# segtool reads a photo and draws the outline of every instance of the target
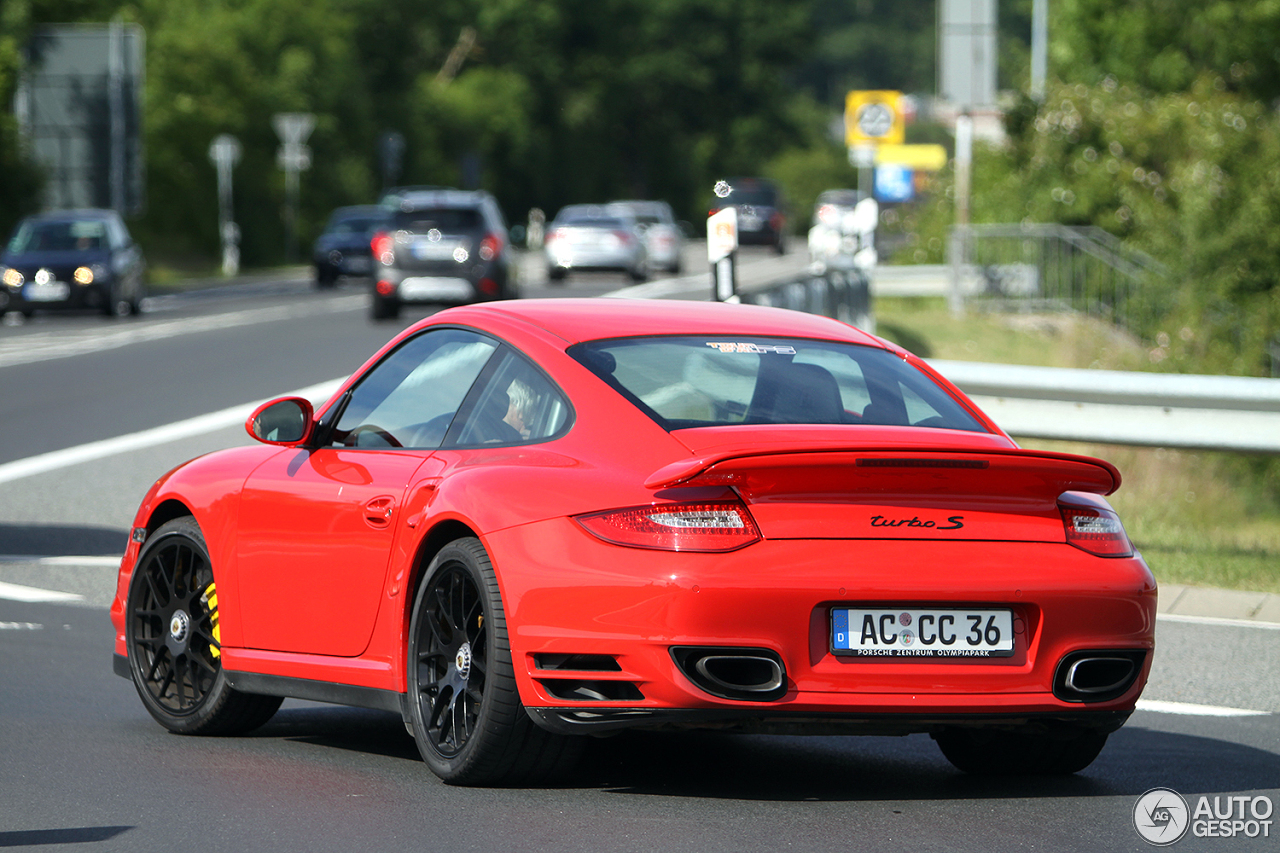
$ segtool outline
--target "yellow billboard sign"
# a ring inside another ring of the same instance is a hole
[[[900,165],[914,170],[931,171],[940,171],[946,166],[948,159],[947,151],[942,145],[932,144],[880,144],[875,153],[875,164],[880,165]]]

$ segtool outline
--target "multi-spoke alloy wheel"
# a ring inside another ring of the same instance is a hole
[[[478,785],[541,779],[571,765],[580,750],[580,739],[559,737],[535,727],[521,705],[515,681],[504,613],[497,581],[489,558],[479,539],[459,539],[442,548],[432,561],[419,588],[412,614],[407,655],[410,723],[423,759],[440,778],[453,784]]]
[[[229,687],[222,672],[218,604],[213,572],[203,535],[191,518],[180,518],[162,525],[150,537],[132,573],[127,606],[126,638],[133,681],[148,711],[166,728],[181,733],[202,734],[241,732],[254,728],[269,719],[281,702],[280,698],[244,695]]]
[[[474,732],[483,697],[487,667],[487,646],[483,629],[484,611],[479,592],[469,573],[461,564],[451,564],[443,569],[432,581],[423,604],[424,610],[419,623],[417,663],[418,670],[419,700],[423,707],[424,728],[431,747],[443,757],[456,757]]]

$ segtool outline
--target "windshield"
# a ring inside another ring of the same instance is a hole
[[[327,233],[335,235],[364,235],[369,234],[378,229],[386,226],[388,220],[384,217],[374,216],[361,216],[359,217],[348,217],[332,222],[326,230]]]
[[[107,248],[106,224],[100,220],[75,220],[71,221],[28,221],[22,225],[11,240],[7,250],[14,254],[45,251],[62,252],[80,252],[101,250]]]
[[[930,379],[892,353],[878,348],[815,340],[729,336],[682,337],[635,338],[589,342],[570,348],[569,353],[669,430],[694,427],[757,424],[806,424],[891,425],[985,431],[975,418]]]
[[[427,209],[397,212],[395,218],[396,229],[424,233],[436,229],[445,233],[456,234],[484,230],[484,222],[481,212],[472,207],[453,208],[440,207]]]

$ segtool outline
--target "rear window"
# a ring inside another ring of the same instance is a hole
[[[775,206],[777,199],[776,189],[771,186],[749,183],[736,185],[731,181],[729,181],[731,190],[728,196],[723,198],[722,204],[742,204],[758,206]]]
[[[976,419],[930,379],[893,354],[878,348],[813,340],[753,337],[663,337],[591,341],[569,349],[570,354],[668,430],[697,427],[756,424],[869,424],[943,428],[985,432]]]
[[[444,233],[467,233],[484,229],[483,216],[477,208],[437,208],[409,211],[398,211],[395,216],[395,229],[424,233],[436,229]]]

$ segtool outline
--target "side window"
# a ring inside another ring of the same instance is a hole
[[[450,437],[450,443],[462,446],[523,444],[546,440],[560,433],[569,420],[570,410],[566,398],[544,375],[520,356],[507,352],[499,366],[487,379],[469,410],[462,413]]]
[[[497,342],[476,333],[455,329],[440,329],[426,332],[406,342],[371,370],[352,391],[350,398],[331,434],[330,446],[370,448],[398,447],[428,449],[439,446],[468,391],[497,347]]]

